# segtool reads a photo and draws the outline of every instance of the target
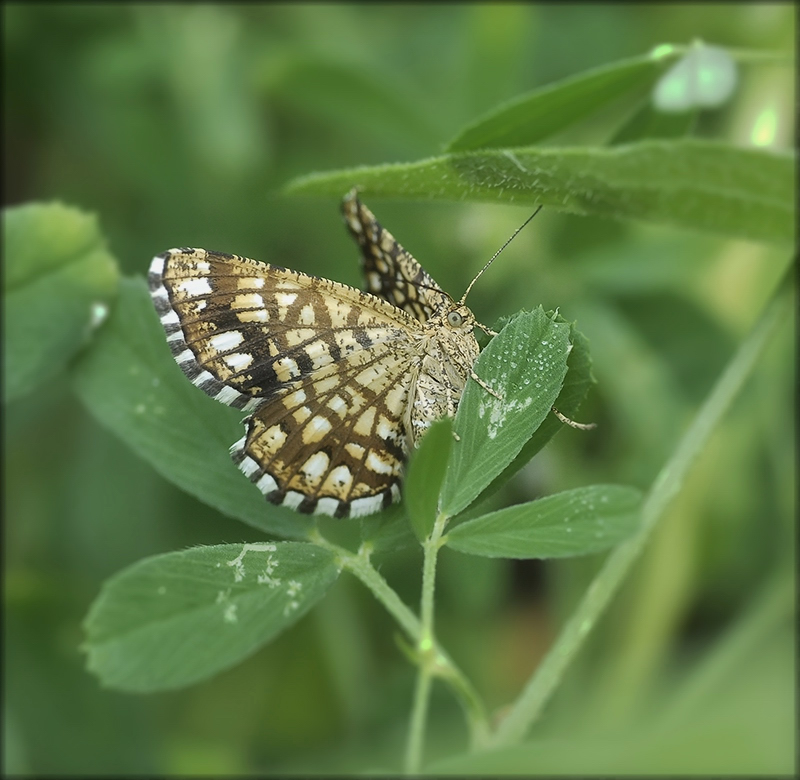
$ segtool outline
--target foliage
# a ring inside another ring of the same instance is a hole
[[[623,33],[622,9],[523,6],[421,7],[94,7],[8,5],[3,12],[8,93],[6,190],[13,205],[4,210],[4,399],[6,406],[8,678],[5,769],[14,773],[352,772],[380,766],[396,772],[405,739],[405,770],[454,773],[719,772],[789,773],[793,762],[790,696],[792,441],[783,423],[791,396],[786,269],[796,210],[791,136],[784,11],[770,35],[753,33],[748,5],[731,9],[624,9],[639,31]],[[470,381],[455,419],[434,425],[409,463],[404,504],[358,523],[310,519],[266,503],[230,461],[226,448],[240,435],[240,414],[201,395],[174,365],[141,277],[152,253],[182,244],[215,246],[352,283],[356,264],[331,207],[269,195],[277,191],[340,197],[354,183],[379,217],[449,291],[462,287],[480,264],[523,218],[511,206],[545,203],[545,213],[510,246],[470,294],[473,310],[504,316],[474,368],[497,396]],[[90,671],[115,691],[184,691],[140,700],[99,690],[77,659],[78,622],[91,600],[84,645]],[[345,573],[354,575],[399,626],[406,658],[385,644],[392,626],[364,603]],[[548,600],[531,601],[511,574],[546,578]],[[550,408],[598,423],[595,433],[565,432]],[[668,31],[677,38],[705,37],[730,45],[655,46]],[[462,709],[468,744],[448,700],[430,693],[438,679]],[[425,209],[382,203],[380,197],[431,201]],[[65,710],[75,714],[71,731],[49,717]]]

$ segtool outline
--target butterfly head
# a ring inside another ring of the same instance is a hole
[[[451,308],[449,308],[444,317],[446,322],[449,327],[455,330],[469,330],[476,326],[476,321],[474,316],[469,308],[460,303],[453,303]]]

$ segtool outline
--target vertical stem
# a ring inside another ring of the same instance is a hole
[[[419,774],[422,758],[423,743],[432,678],[430,670],[423,661],[418,671],[414,694],[414,699],[411,714],[408,739],[405,758],[405,774]]]
[[[437,650],[434,634],[434,604],[436,561],[441,540],[448,518],[441,513],[436,519],[430,535],[423,544],[424,553],[421,604],[421,631],[417,646],[419,667],[410,722],[405,764],[405,774],[418,774],[421,766],[424,736],[433,674],[441,664],[440,654]]]

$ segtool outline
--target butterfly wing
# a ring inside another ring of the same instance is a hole
[[[361,203],[354,188],[343,200],[342,211],[347,228],[360,247],[362,255],[362,267],[368,291],[374,295],[380,297],[409,314],[421,322],[425,322],[438,310],[451,303],[451,299],[409,253],[380,224],[370,210]]]
[[[408,445],[403,423],[412,378],[406,361],[399,357],[388,344],[350,356],[338,365],[322,369],[294,383],[288,391],[256,410],[248,422],[247,434],[231,448],[234,460],[271,501],[303,511],[338,516],[357,516],[377,511],[398,500]]]
[[[414,376],[418,322],[379,298],[340,284],[240,257],[198,249],[175,249],[154,258],[149,275],[151,293],[175,359],[190,380],[218,401],[253,413],[247,420],[247,435],[231,449],[235,462],[271,501],[304,511],[338,515],[371,513],[397,498],[407,444],[404,420],[409,389]]]

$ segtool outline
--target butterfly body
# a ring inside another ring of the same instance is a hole
[[[404,462],[434,419],[454,415],[480,349],[473,334],[474,317],[465,305],[453,301],[350,192],[343,204],[345,222],[360,245],[367,291],[238,256],[198,249],[173,249],[154,258],[148,275],[151,293],[175,360],[193,383],[219,401],[248,412],[245,436],[231,447],[233,460],[270,501],[305,512],[355,517],[377,511],[399,499]]]

